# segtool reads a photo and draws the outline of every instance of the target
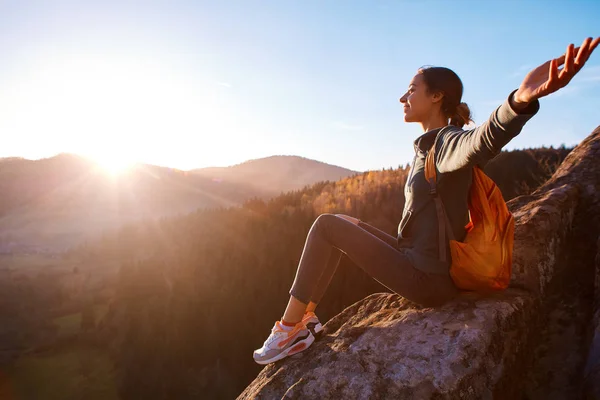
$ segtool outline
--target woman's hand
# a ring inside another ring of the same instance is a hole
[[[356,225],[358,225],[360,221],[359,219],[347,215],[341,214],[335,214],[336,216],[347,220],[351,222]]]
[[[529,103],[535,100],[548,95],[567,85],[570,81],[581,69],[589,58],[591,54],[600,42],[600,37],[593,40],[588,36],[579,48],[574,48],[573,44],[569,44],[565,54],[557,58],[550,60],[529,72],[514,95],[512,100],[515,107],[519,109],[525,108]],[[558,67],[564,64],[564,66],[559,72]]]

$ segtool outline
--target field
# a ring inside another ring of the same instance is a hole
[[[64,399],[109,400],[118,398],[114,376],[114,367],[108,355],[102,350],[77,340],[76,335],[80,332],[81,313],[79,312],[57,318],[53,321],[59,328],[58,334],[59,338],[75,338],[52,349],[39,353],[32,353],[21,356],[3,375],[0,370],[0,399],[27,399]],[[100,318],[107,310],[107,306],[101,305],[95,307],[96,318]]]
[[[87,345],[75,343],[56,350],[49,351],[42,354],[30,354],[22,357],[9,369],[5,392],[1,390],[2,384],[0,380],[0,394],[11,392],[14,399],[34,399],[59,400],[75,399],[104,400],[118,399],[113,366],[108,356],[99,350]]]

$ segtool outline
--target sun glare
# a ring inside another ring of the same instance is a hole
[[[114,156],[108,155],[103,156],[94,156],[88,157],[94,162],[104,171],[112,175],[118,175],[126,172],[132,168],[135,162],[125,157]]]
[[[111,174],[124,173],[135,161],[177,167],[193,167],[200,160],[216,163],[222,157],[231,156],[235,149],[230,145],[231,135],[241,130],[236,118],[229,117],[230,89],[216,84],[210,79],[192,75],[185,66],[161,64],[156,60],[128,58],[117,55],[62,55],[29,71],[0,93],[0,108],[3,112],[0,121],[0,131],[12,132],[18,143],[30,153],[54,154],[65,152],[85,155]]]

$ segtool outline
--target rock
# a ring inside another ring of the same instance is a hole
[[[513,268],[510,286],[523,288],[542,295],[555,273],[556,258],[564,246],[565,240],[570,231],[579,198],[579,188],[574,185],[564,185],[559,187],[552,188],[544,193],[537,192],[532,196],[528,196],[530,202],[512,212],[515,218],[515,244],[513,252]],[[510,202],[509,207],[514,203]]]
[[[600,236],[597,243],[597,250],[595,276],[594,316],[592,322],[592,338],[587,361],[584,372],[584,394],[586,399],[600,400]]]
[[[595,227],[596,234],[590,237],[590,245],[594,246],[593,242],[600,232],[600,169],[597,162],[600,158],[600,126],[599,126],[586,138],[568,155],[552,177],[552,178],[536,191],[536,193],[543,193],[549,190],[566,184],[579,186],[581,201],[580,208],[585,212],[591,226]]]
[[[594,283],[596,247],[590,246],[588,212],[578,212],[573,222],[573,228],[563,245],[566,251],[558,255],[556,273],[552,282],[545,290],[539,313],[542,321],[536,332],[532,361],[528,366],[528,372],[520,399],[545,400],[580,399],[583,377],[583,368],[587,360],[590,337],[590,324],[593,314]]]
[[[523,375],[528,353],[514,349],[528,349],[527,335],[520,335],[531,328],[524,323],[533,319],[533,296],[517,289],[511,289],[501,295],[484,298],[471,294],[462,295],[459,299],[438,309],[416,307],[396,294],[374,294],[349,307],[325,324],[323,337],[306,351],[283,362],[266,366],[255,381],[240,395],[239,399],[307,398],[330,399],[368,399],[408,398],[423,399],[436,396],[470,398],[517,395],[519,391],[510,381]]]
[[[600,202],[600,169],[596,165],[600,150],[600,127],[573,150],[551,179],[530,196],[523,196],[512,201],[509,206],[515,215],[515,246],[511,288],[501,293],[486,296],[464,293],[455,300],[439,308],[421,308],[394,294],[374,294],[352,305],[326,323],[323,337],[304,352],[265,367],[238,399],[305,398],[334,399],[384,399],[391,398],[416,399],[439,398],[484,399],[519,397],[543,316],[542,302],[552,288],[553,279],[568,271],[569,264],[558,262],[565,247],[576,212],[590,213],[589,218],[595,221],[599,218]]]
[[[598,236],[600,224],[600,169],[597,165],[597,161],[600,157],[600,125],[569,154],[550,179],[530,196],[521,196],[507,203],[515,218],[515,247],[513,257],[513,274],[510,286],[524,288],[542,294],[556,272],[549,270],[556,253],[561,247],[570,228],[577,208],[585,212],[590,221],[590,226],[595,226],[597,231],[589,233],[594,237]]]

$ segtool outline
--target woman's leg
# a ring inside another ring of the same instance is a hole
[[[434,285],[428,285],[430,275],[413,267],[405,253],[393,246],[389,236],[383,239],[365,229],[332,214],[322,214],[317,219],[309,231],[294,282],[290,290],[290,294],[302,303],[307,304],[311,300],[317,302],[321,299],[313,296],[318,287],[323,292],[321,277],[328,284],[335,269],[332,266],[337,257],[335,249],[348,255],[351,260],[375,279],[393,291],[412,301],[419,303],[431,303],[437,295],[449,297],[453,289],[448,286],[448,290],[433,290]],[[434,279],[438,283],[443,280],[443,285],[452,285],[450,277],[442,277]],[[368,228],[378,231],[374,227],[364,224]],[[302,315],[290,315],[300,319]]]
[[[396,249],[398,244],[398,239],[384,232],[379,229],[364,222],[360,220],[358,226],[366,230],[380,239],[384,241]]]
[[[321,270],[321,274],[316,282],[317,282],[310,298],[310,304],[316,304],[310,311],[314,311],[317,305],[321,300],[335,273],[340,262],[342,256],[342,252],[336,248],[332,248],[331,253],[327,262],[326,266]],[[306,311],[309,311],[308,306]],[[298,277],[298,271],[297,274]]]
[[[281,319],[282,323],[287,326],[293,326],[297,323],[301,321],[307,307],[307,303],[305,303],[293,296],[290,296],[288,303],[285,310],[284,314]]]
[[[316,288],[311,297],[311,303],[315,304],[315,306],[311,308],[311,304],[307,307],[307,311],[313,311],[324,295],[333,277],[341,259],[342,253],[339,249],[333,248],[326,267],[323,271],[316,286]],[[374,235],[387,243],[391,246],[396,247],[397,243],[397,239],[394,237],[362,221],[358,222],[359,227]]]
[[[333,248],[326,266],[322,271],[315,289],[310,299],[310,302],[306,305],[291,295],[282,319],[286,322],[291,323],[297,322],[301,317],[299,313],[307,311],[315,311],[317,305],[324,295],[336,271],[342,257],[342,253],[338,248]],[[396,238],[370,225],[361,221],[357,225],[383,240],[394,247],[397,242]]]

